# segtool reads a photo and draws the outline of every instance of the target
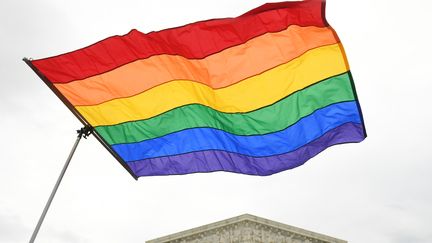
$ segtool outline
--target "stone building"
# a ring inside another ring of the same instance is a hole
[[[336,238],[313,232],[292,226],[280,223],[248,214],[247,214],[221,221],[184,231],[155,239],[147,241],[147,243],[235,243],[347,243],[347,241],[341,240]]]

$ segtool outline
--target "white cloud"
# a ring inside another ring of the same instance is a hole
[[[379,1],[367,0],[361,1],[327,0],[327,17],[342,39],[350,61],[364,113],[369,136],[362,144],[336,146],[326,151],[299,168],[268,177],[255,177],[224,173],[163,177],[149,177],[134,181],[128,174],[94,138],[82,141],[53,203],[39,235],[39,242],[138,242],[240,214],[249,213],[346,239],[350,242],[431,242],[432,195],[431,190],[432,153],[429,148],[432,135],[429,93],[432,88],[430,64],[432,36],[429,30],[431,1]],[[25,56],[40,58],[80,48],[111,35],[123,34],[133,27],[146,32],[208,18],[235,16],[266,1],[167,1],[83,1],[48,0],[38,1],[9,0],[0,2],[0,125],[1,129],[0,194],[0,242],[22,242],[29,238],[75,138],[74,131],[81,125],[67,109],[20,59]]]

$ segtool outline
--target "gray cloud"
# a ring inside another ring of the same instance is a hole
[[[26,238],[26,234],[28,230],[23,223],[19,216],[10,214],[0,213],[0,242],[7,243],[20,242],[24,242],[29,239]]]
[[[417,1],[412,6],[403,1],[362,1],[328,0],[327,17],[342,39],[350,62],[364,114],[369,136],[362,144],[334,146],[299,168],[268,177],[253,177],[225,173],[164,177],[147,177],[135,182],[101,145],[92,138],[82,141],[53,203],[40,234],[40,242],[138,242],[245,213],[249,213],[360,243],[432,242],[432,196],[431,189],[432,154],[430,147],[432,112],[430,98],[432,70],[430,64],[432,36],[429,30],[431,1]],[[13,0],[1,0],[0,6],[0,133],[0,242],[26,242],[40,214],[75,138],[75,130],[82,126],[67,109],[21,60],[24,56],[38,58],[50,56],[80,48],[111,35],[127,33],[133,27],[145,32],[187,23],[205,18],[235,16],[266,1],[182,1],[125,1],[47,0],[35,1]]]

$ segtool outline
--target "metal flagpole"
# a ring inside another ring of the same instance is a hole
[[[92,129],[90,126],[86,126],[77,131],[78,135],[76,140],[68,157],[57,181],[46,204],[41,216],[40,217],[35,229],[34,229],[33,233],[29,242],[32,243],[34,242],[37,235],[46,215],[49,208],[58,188],[66,171],[69,164],[78,145],[82,137],[86,138],[92,133]]]

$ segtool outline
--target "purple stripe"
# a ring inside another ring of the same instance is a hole
[[[365,138],[363,124],[347,123],[331,130],[319,138],[296,150],[285,154],[263,157],[253,157],[240,154],[216,150],[211,150],[188,153],[179,155],[141,160],[128,163],[131,169],[138,177],[143,176],[170,175],[220,171],[224,171],[244,174],[265,176],[286,170],[294,168],[303,164],[308,160],[327,148],[336,144],[360,142]]]

